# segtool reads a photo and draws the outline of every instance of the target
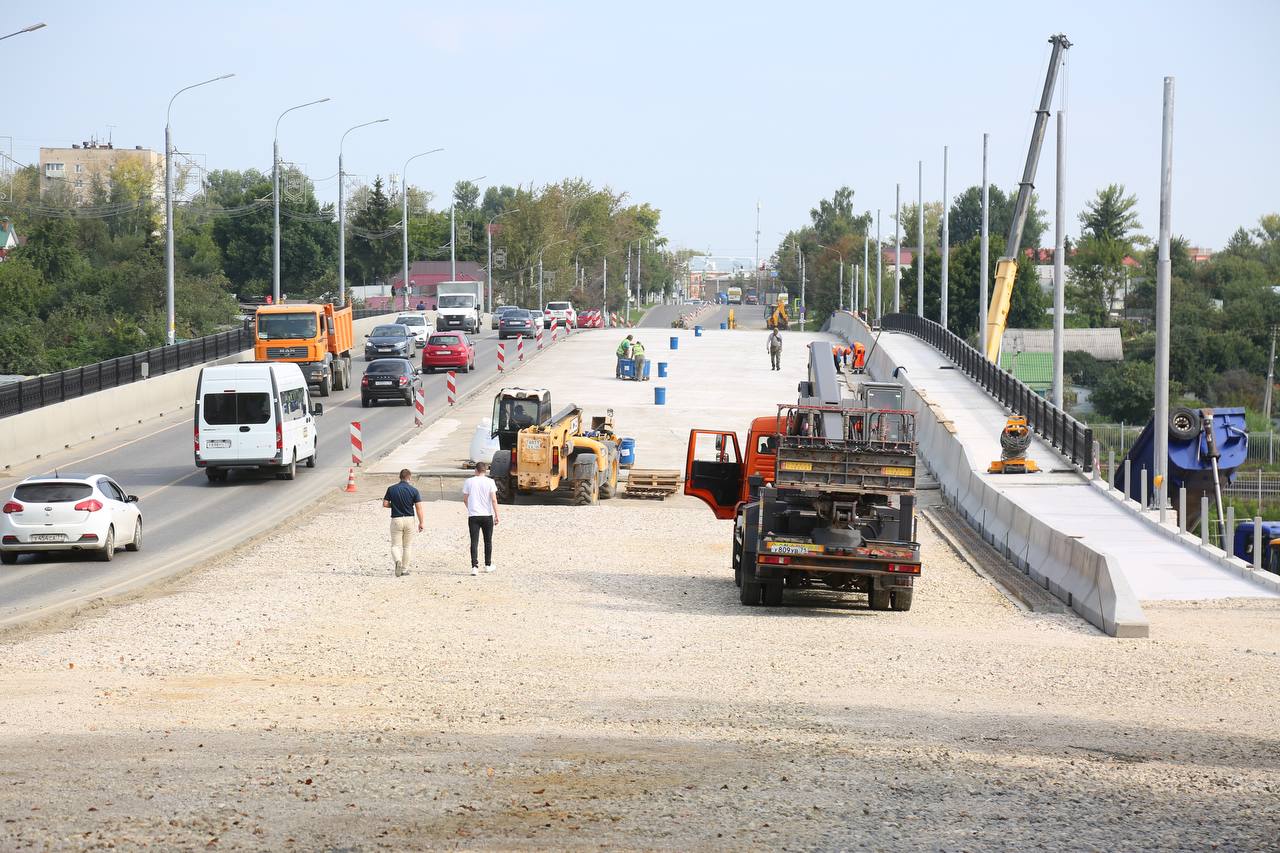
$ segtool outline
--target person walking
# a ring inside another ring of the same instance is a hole
[[[780,370],[780,358],[782,350],[782,339],[777,328],[775,326],[772,330],[767,342],[767,350],[771,359],[771,369],[775,371]]]
[[[412,475],[408,468],[400,470],[398,482],[387,489],[382,502],[383,507],[391,510],[390,534],[391,538],[391,550],[394,566],[394,573],[396,577],[409,574],[409,565],[412,548],[413,526],[416,515],[417,532],[421,533],[424,529],[424,504],[420,493],[410,482]]]
[[[649,379],[645,374],[645,352],[643,344],[637,339],[632,343],[631,356],[635,363],[635,379],[638,381]]]
[[[471,576],[479,575],[478,546],[479,535],[483,534],[484,546],[484,564],[486,573],[495,572],[492,556],[492,543],[494,527],[499,521],[497,512],[496,485],[488,475],[488,463],[478,461],[475,465],[475,474],[464,482],[463,491],[463,500],[467,509],[471,564]]]
[[[617,360],[615,378],[622,378],[622,361],[631,357],[633,334],[628,334],[624,340],[620,343],[615,352]]]

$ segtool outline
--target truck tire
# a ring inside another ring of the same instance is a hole
[[[332,390],[337,391],[343,390],[344,386],[344,378],[342,368],[341,360],[334,360],[331,365],[332,385]]]
[[[735,586],[740,587],[742,582],[742,552],[741,547],[735,536],[732,546],[731,558],[731,562],[734,578]]]
[[[910,610],[913,596],[913,590],[909,589],[900,589],[892,591],[892,600],[891,609],[894,611],[904,612]]]
[[[332,388],[330,375],[324,376],[319,384],[318,396],[323,397],[329,397]]]
[[[206,477],[209,482],[225,482],[228,477],[228,470],[210,467],[205,469]]]
[[[571,469],[573,480],[571,485],[572,503],[578,506],[586,506],[598,503],[600,488],[598,463],[594,455],[589,455],[582,454],[573,461]]]
[[[599,497],[602,499],[611,499],[617,494],[618,460],[618,455],[615,449],[611,448],[609,454],[609,471],[604,481],[600,487]]]
[[[1197,411],[1187,407],[1180,406],[1175,408],[1170,412],[1168,425],[1169,437],[1179,441],[1187,441],[1195,438],[1200,434],[1202,427],[1201,417]]]
[[[746,568],[740,571],[741,581],[739,588],[740,601],[743,605],[750,606],[755,606],[760,604],[762,595],[762,585],[755,579],[753,571],[749,577]]]
[[[883,589],[873,588],[868,594],[868,601],[870,609],[876,611],[885,611],[890,609],[891,603],[891,591],[887,589]]]
[[[318,440],[313,447],[313,452],[306,460],[306,467],[311,468],[315,468],[318,460]]]
[[[783,579],[775,579],[767,581],[763,586],[763,605],[773,607],[781,606],[783,602],[784,583]]]

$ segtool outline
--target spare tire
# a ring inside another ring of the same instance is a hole
[[[1170,437],[1176,440],[1183,441],[1194,439],[1200,434],[1202,427],[1202,421],[1199,412],[1184,406],[1180,406],[1170,410],[1168,428]]]

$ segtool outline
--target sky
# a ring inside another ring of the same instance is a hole
[[[1280,209],[1280,54],[1273,45],[1280,18],[1278,0],[1032,3],[1022,2],[682,2],[379,2],[82,2],[44,0],[0,10],[0,36],[41,20],[47,28],[0,42],[7,86],[0,107],[0,148],[24,163],[36,163],[39,146],[65,146],[92,137],[162,150],[166,103],[177,89],[227,72],[236,77],[184,93],[172,105],[174,144],[208,168],[270,168],[273,126],[282,109],[325,96],[332,101],[289,114],[280,124],[282,158],[302,164],[323,199],[335,199],[339,137],[354,124],[385,117],[391,121],[351,132],[344,146],[346,172],[364,176],[400,174],[408,156],[439,146],[447,150],[413,162],[408,180],[445,198],[454,181],[482,176],[487,184],[542,184],[579,176],[662,210],[661,229],[674,246],[752,257],[759,201],[761,256],[771,253],[787,229],[805,225],[816,202],[848,184],[858,210],[881,210],[889,240],[896,182],[906,203],[917,196],[917,162],[923,160],[926,201],[942,199],[942,147],[948,146],[950,195],[981,180],[981,134],[990,133],[990,180],[1007,189],[1020,177],[1054,32],[1074,42],[1053,109],[1065,109],[1067,234],[1079,234],[1078,213],[1099,188],[1115,181],[1136,195],[1144,234],[1157,231],[1163,77],[1176,78],[1172,229],[1195,245],[1220,248],[1236,228]],[[1054,130],[1050,123],[1036,183],[1050,222],[1054,207]]]

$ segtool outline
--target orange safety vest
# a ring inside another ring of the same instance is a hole
[[[865,357],[866,353],[865,346],[860,343],[856,343],[854,347],[854,366],[860,368],[865,367]]]

